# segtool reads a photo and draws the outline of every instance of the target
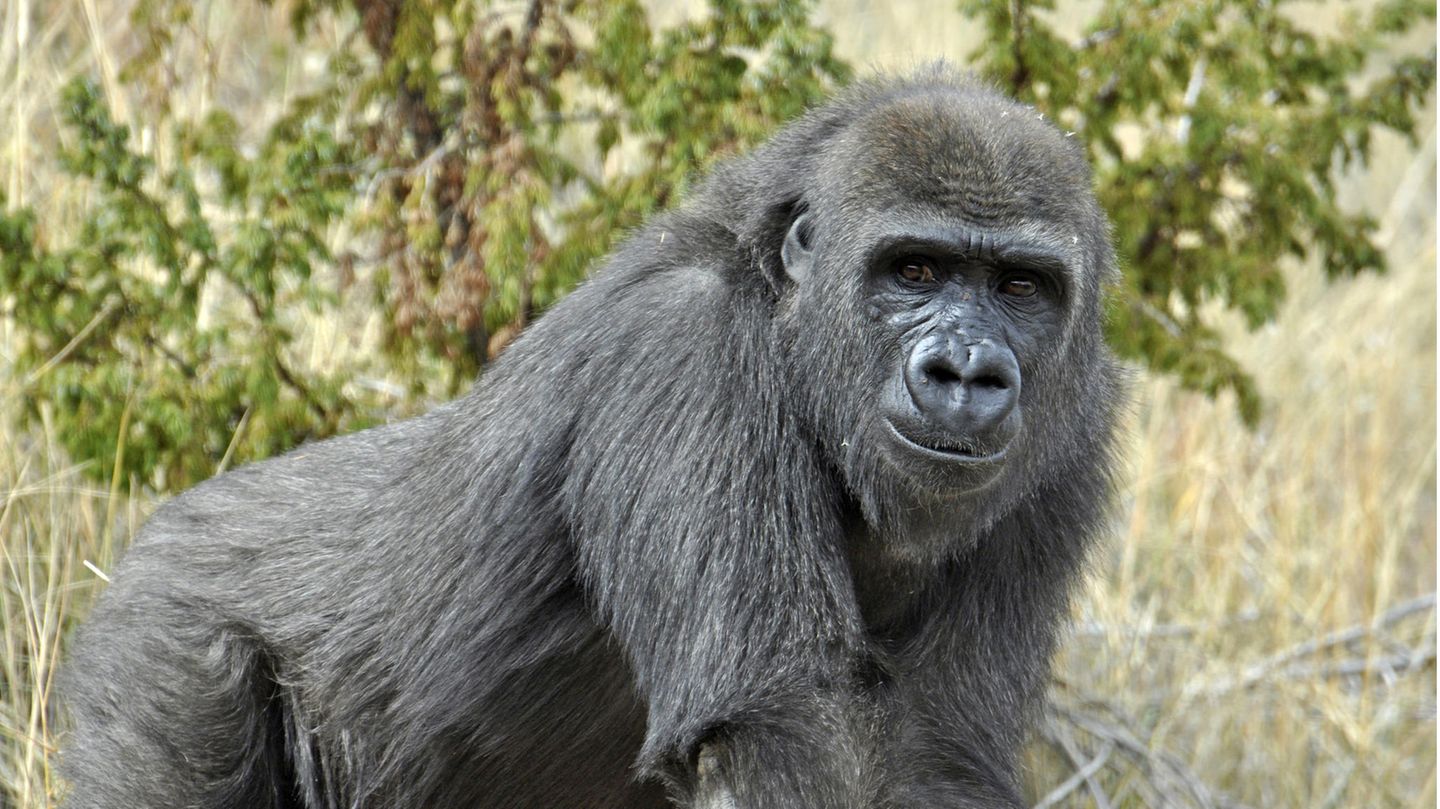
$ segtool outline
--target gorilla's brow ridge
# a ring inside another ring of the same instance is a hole
[[[1012,264],[1054,271],[1068,276],[1072,271],[1068,253],[1058,245],[1021,236],[1008,231],[988,231],[960,225],[951,227],[913,224],[903,228],[883,233],[875,239],[869,252],[869,258],[872,262],[904,250],[933,251],[971,261]]]

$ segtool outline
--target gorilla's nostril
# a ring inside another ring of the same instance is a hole
[[[957,385],[963,382],[962,377],[951,369],[943,364],[934,364],[926,369],[926,376],[928,380],[936,384],[947,386]]]
[[[970,384],[975,387],[999,390],[1006,390],[1010,385],[1001,377],[997,375],[986,374],[973,379]]]

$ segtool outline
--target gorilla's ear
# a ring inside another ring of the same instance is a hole
[[[807,277],[813,266],[813,254],[811,216],[808,212],[796,217],[787,233],[781,249],[781,261],[786,273],[794,283],[801,283]]]

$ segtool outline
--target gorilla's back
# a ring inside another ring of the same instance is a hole
[[[414,419],[308,445],[274,459],[240,467],[187,491],[158,509],[124,557],[76,642],[61,690],[76,720],[66,765],[105,769],[114,794],[75,793],[68,806],[117,806],[119,795],[191,795],[195,806],[665,806],[659,787],[630,784],[630,769],[643,737],[644,716],[619,653],[589,615],[554,508],[483,510],[486,489],[503,490],[518,464],[491,452],[489,469],[457,468],[453,460],[475,446],[457,446],[449,424],[467,408],[483,407],[483,396],[471,396]],[[156,771],[154,764],[182,756],[195,765],[190,772]],[[395,613],[420,618],[397,625]]]

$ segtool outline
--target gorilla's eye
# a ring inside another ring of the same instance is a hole
[[[907,257],[897,262],[896,269],[897,274],[906,282],[914,284],[933,284],[936,279],[935,272],[932,264],[924,258],[918,257]]]
[[[999,289],[1002,294],[1013,297],[1026,298],[1033,296],[1038,290],[1038,286],[1034,278],[1024,275],[1009,276],[1001,282]]]

